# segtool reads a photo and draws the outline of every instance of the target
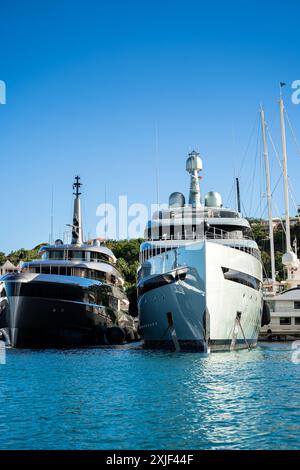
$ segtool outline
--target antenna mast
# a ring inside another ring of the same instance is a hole
[[[270,182],[270,174],[268,154],[268,148],[266,139],[265,126],[265,117],[263,108],[262,107],[260,112],[261,116],[262,136],[263,140],[264,156],[265,169],[266,179],[267,199],[268,205],[269,230],[270,247],[271,265],[271,275],[273,286],[276,280],[275,265],[274,241],[272,218],[272,200]]]
[[[189,204],[193,207],[197,208],[201,207],[200,189],[199,184],[199,179],[198,174],[202,169],[202,161],[199,154],[195,151],[188,154],[188,158],[186,162],[186,170],[190,175],[191,180],[190,181],[190,185]]]
[[[77,176],[75,177],[75,181],[73,184],[73,195],[75,196],[74,203],[73,220],[73,224],[71,225],[72,229],[72,244],[74,244],[79,245],[83,243],[82,227],[81,218],[81,207],[80,200],[79,196],[81,195],[80,188],[82,185],[82,183],[80,183],[80,178],[81,177]]]
[[[286,252],[291,252],[290,231],[289,208],[289,202],[288,183],[287,162],[286,139],[285,129],[284,112],[284,105],[282,95],[282,87],[286,84],[282,82],[280,84],[280,99],[279,103],[280,107],[280,112],[281,134],[282,151],[283,161],[283,165],[284,187],[285,213],[286,235]]]
[[[239,179],[240,178],[236,177],[236,189],[237,205],[237,209],[240,214],[241,212],[241,207],[240,190]]]
[[[75,176],[75,182],[73,184],[73,191],[75,190],[75,192],[73,192],[73,195],[75,195],[78,199],[81,194],[81,192],[79,192],[80,188],[82,185],[82,183],[80,183],[80,176],[76,175],[78,176]]]

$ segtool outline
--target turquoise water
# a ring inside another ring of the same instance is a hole
[[[300,445],[300,364],[293,364],[291,343],[263,344],[255,350],[230,353],[215,353],[208,356],[197,354],[181,354],[143,351],[138,344],[111,349],[105,348],[64,351],[35,351],[7,350],[7,365],[0,365],[0,449],[277,449],[298,449]]]

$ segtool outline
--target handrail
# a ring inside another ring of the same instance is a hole
[[[247,236],[237,237],[231,237],[232,232],[227,231],[214,227],[210,229],[205,233],[198,234],[195,232],[189,234],[185,232],[184,235],[178,233],[176,237],[169,237],[171,238],[164,237],[160,239],[147,239],[152,242],[159,241],[169,241],[174,242],[174,246],[168,247],[170,251],[170,249],[179,249],[182,245],[175,243],[178,241],[203,241],[206,239],[211,241],[216,240],[230,240],[231,243],[226,246],[245,252],[253,256],[259,260],[261,260],[261,253],[257,248],[245,246],[240,244],[239,241],[246,240],[251,240],[253,239]],[[148,259],[154,257],[154,256],[165,255],[166,248],[162,246],[152,246],[148,247],[140,253],[140,264],[141,264]],[[236,244],[237,239],[239,242]]]
[[[35,271],[32,272],[33,266],[28,266],[21,268],[21,273],[44,274],[70,276],[80,277],[95,280],[103,281],[104,279],[91,276],[91,270],[87,268],[89,272],[89,276],[79,276],[74,273],[74,269],[79,269],[74,266],[52,266],[53,267],[58,268],[58,272],[52,272],[51,267],[51,265],[47,266],[50,268],[48,273],[43,272],[43,268],[45,268],[45,265],[41,264],[34,264]],[[124,282],[122,276],[115,276],[114,274],[108,273],[101,271],[106,279],[109,276],[115,278],[116,282],[111,282],[111,285],[123,286]],[[70,273],[67,272],[61,275],[60,267],[64,269],[68,268],[70,269]]]
[[[23,262],[25,263],[38,262],[40,263],[41,261],[46,263],[47,262],[55,262],[59,261],[63,262],[68,261],[74,261],[90,263],[101,263],[108,264],[113,267],[116,267],[116,263],[113,263],[107,260],[96,259],[88,260],[85,258],[48,258],[44,259],[35,259],[28,261]]]
[[[198,232],[193,230],[193,233],[187,233],[186,229],[183,233],[178,232],[177,235],[172,235],[168,236],[168,234],[160,238],[156,237],[146,237],[146,241],[157,241],[162,240],[160,241],[171,240],[203,240],[204,238],[215,239],[238,239],[253,240],[253,238],[245,235],[243,235],[240,237],[233,235],[237,231],[228,231],[216,227],[212,227],[207,230],[204,235],[204,229]]]

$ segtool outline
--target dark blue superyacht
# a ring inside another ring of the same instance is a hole
[[[97,240],[87,243],[83,243],[81,220],[80,195],[80,180],[77,176],[73,185],[74,197],[74,212],[72,228],[72,244],[66,244],[57,239],[54,245],[43,246],[40,251],[41,259],[23,263],[20,273],[8,274],[0,278],[0,333],[12,347],[68,347],[105,344],[117,344],[138,339],[136,321],[128,312],[129,303],[123,288],[124,281],[116,266],[116,259],[111,250],[104,246]]]

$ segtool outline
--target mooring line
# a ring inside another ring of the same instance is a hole
[[[240,320],[240,318],[237,314],[237,318],[236,318],[240,327],[240,328],[242,332],[242,334],[244,338],[245,343],[247,346],[249,351],[251,350],[251,346],[248,342],[245,336]]]

